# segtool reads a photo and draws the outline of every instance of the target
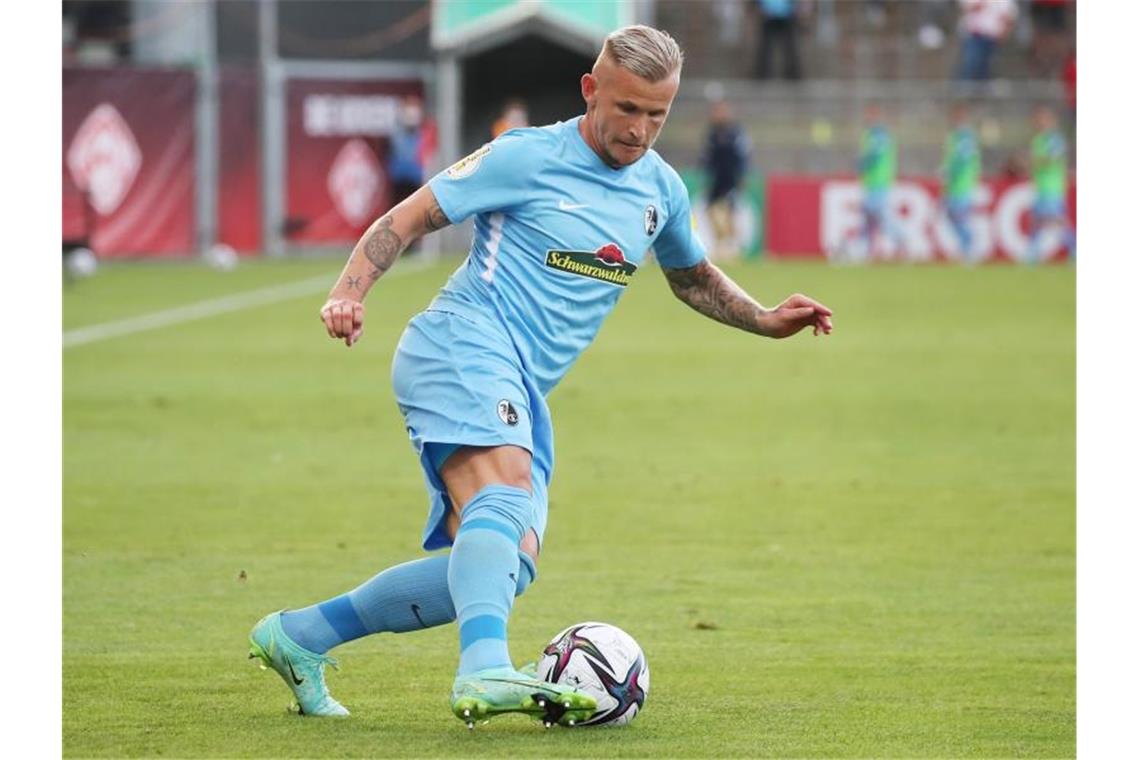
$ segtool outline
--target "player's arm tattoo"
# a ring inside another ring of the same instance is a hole
[[[360,239],[340,281],[341,286],[349,291],[356,291],[362,294],[366,293],[371,285],[388,271],[403,251],[415,240],[423,235],[443,228],[451,223],[433,197],[429,207],[422,211],[422,217],[417,218],[418,210],[412,211],[402,204],[373,223]],[[353,269],[352,259],[358,261],[361,254],[368,262],[366,273],[362,268]],[[400,215],[399,225],[401,234],[395,230],[395,215]]]
[[[399,255],[407,245],[392,228],[393,219],[389,213],[375,222],[365,234],[360,243],[364,254],[372,265],[369,275],[370,279],[377,280],[388,270]]]
[[[424,212],[423,225],[426,233],[436,231],[450,225],[450,221],[436,201],[429,209]]]
[[[675,296],[700,313],[727,325],[758,334],[764,335],[763,318],[768,311],[744,291],[717,267],[706,260],[693,267],[684,269],[662,269]]]

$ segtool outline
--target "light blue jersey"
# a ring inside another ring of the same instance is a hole
[[[511,130],[432,179],[429,184],[443,212],[453,224],[475,215],[475,231],[470,255],[445,286],[431,308],[496,315],[508,329],[526,367],[544,394],[552,389],[591,341],[653,247],[660,265],[671,268],[691,268],[705,258],[705,250],[692,229],[689,196],[678,174],[653,150],[632,165],[615,170],[604,164],[579,135],[577,119],[544,127]]]
[[[413,445],[420,457],[431,500],[422,544],[429,550],[447,545],[446,517],[451,507],[439,471],[447,456],[460,446],[516,445],[532,452],[532,527],[541,542],[546,524],[547,490],[554,467],[553,430],[545,398],[597,334],[601,324],[636,276],[651,248],[664,268],[689,268],[703,261],[706,252],[693,231],[688,194],[677,173],[652,150],[632,165],[617,169],[605,165],[580,136],[577,119],[544,127],[510,130],[432,179],[429,184],[443,212],[454,223],[475,216],[473,243],[468,257],[425,311],[412,319],[401,338],[393,362],[393,387]]]

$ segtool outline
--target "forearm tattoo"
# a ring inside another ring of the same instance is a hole
[[[362,240],[363,252],[373,267],[369,274],[370,279],[377,280],[389,269],[406,245],[396,233],[391,229],[393,221],[391,215],[386,215],[376,222],[368,231]]]
[[[346,284],[349,289],[356,290],[362,289],[362,277],[358,276],[350,276],[346,276]]]
[[[758,334],[763,334],[762,319],[766,310],[713,264],[706,261],[687,269],[662,269],[674,294],[696,311],[725,324]]]

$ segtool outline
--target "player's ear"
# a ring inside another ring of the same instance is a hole
[[[589,106],[592,102],[597,92],[597,81],[592,73],[585,73],[580,80],[581,86],[581,93],[584,100]]]

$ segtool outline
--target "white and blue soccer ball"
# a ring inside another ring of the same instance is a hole
[[[598,622],[585,622],[568,627],[553,638],[544,650],[537,669],[538,677],[548,682],[566,685],[592,696],[597,700],[598,708],[593,717],[578,725],[621,725],[629,723],[644,706],[649,689],[650,675],[646,658],[640,646],[629,634],[615,626]]]

